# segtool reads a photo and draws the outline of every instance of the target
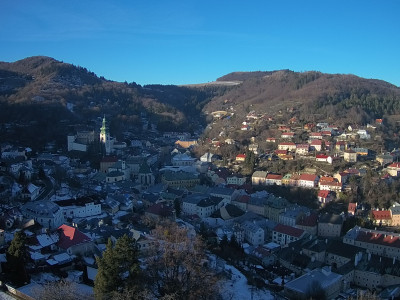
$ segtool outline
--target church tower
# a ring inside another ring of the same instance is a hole
[[[102,123],[102,127],[100,129],[100,142],[105,145],[106,155],[109,155],[111,152],[111,140],[108,127],[106,123],[106,120],[104,115]]]

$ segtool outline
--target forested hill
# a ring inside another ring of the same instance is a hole
[[[198,124],[205,122],[201,112],[204,105],[215,95],[219,94],[219,88],[212,88],[190,89],[185,87],[171,86],[147,86],[143,87],[134,83],[123,83],[111,81],[97,75],[83,67],[77,66],[59,61],[49,57],[37,56],[28,58],[12,63],[0,62],[0,117],[3,124],[11,123],[20,125],[16,131],[2,136],[0,142],[11,138],[11,134],[17,135],[21,142],[31,139],[35,139],[32,143],[41,146],[44,142],[54,140],[65,143],[65,136],[70,129],[67,125],[80,124],[94,127],[90,121],[105,114],[111,122],[111,130],[114,135],[125,130],[139,130],[142,126],[140,117],[144,112],[151,123],[156,125],[158,130],[186,130],[193,131],[198,128]]]
[[[90,121],[106,114],[111,122],[111,132],[115,135],[124,130],[141,130],[141,116],[144,112],[151,122],[161,131],[183,130],[192,132],[199,128],[199,124],[205,124],[205,115],[216,110],[227,110],[234,111],[238,121],[251,110],[279,115],[285,118],[296,116],[299,120],[305,122],[316,118],[337,123],[365,123],[374,118],[385,118],[389,122],[396,122],[400,113],[400,88],[383,81],[361,78],[353,75],[327,74],[313,71],[300,73],[286,70],[259,72],[234,72],[217,79],[217,84],[202,84],[190,86],[157,85],[141,86],[135,83],[125,83],[111,81],[97,75],[83,67],[65,63],[49,57],[35,56],[11,63],[0,62],[0,116],[2,124],[0,142],[8,140],[16,136],[22,141],[35,140],[29,144],[39,146],[48,141],[55,140],[65,144],[65,136],[71,128],[67,125],[80,124],[94,127]],[[8,123],[19,124],[18,128],[11,132],[4,129]],[[234,82],[236,85],[224,85],[223,82]]]
[[[234,72],[219,78],[218,81],[241,81],[241,84],[234,87],[228,91],[222,97],[214,98],[206,107],[207,111],[222,110],[227,107],[232,107],[239,114],[244,114],[250,110],[274,114],[287,111],[297,111],[297,116],[305,121],[312,119],[317,115],[319,119],[329,120],[333,119],[341,123],[364,123],[374,118],[381,118],[385,116],[394,116],[400,114],[400,89],[392,84],[379,80],[361,78],[353,75],[335,74],[327,74],[313,71],[300,73],[286,70],[268,72]]]

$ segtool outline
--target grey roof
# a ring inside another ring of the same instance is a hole
[[[341,215],[338,215],[325,213],[325,214],[320,215],[318,223],[323,223],[336,224],[338,225],[343,223],[343,219]]]
[[[199,207],[203,207],[214,206],[223,201],[223,199],[219,197],[209,197],[205,199],[201,199],[197,204]]]
[[[56,204],[52,202],[48,201],[38,201],[34,202],[28,202],[21,207],[22,212],[25,212],[31,216],[45,217],[46,218],[53,217],[55,213],[57,213],[60,209],[60,207]]]
[[[193,194],[187,195],[183,200],[183,202],[194,204],[198,204],[201,200],[206,199],[210,196],[209,195],[201,193],[195,193]]]
[[[209,193],[212,194],[224,195],[231,196],[235,191],[234,189],[222,187],[213,187],[209,189]]]
[[[327,288],[338,281],[341,281],[342,275],[329,271],[324,273],[323,269],[316,269],[292,281],[288,282],[284,287],[301,293],[306,294],[310,284],[315,281],[319,283],[323,289]]]
[[[364,250],[364,249],[351,245],[343,243],[342,241],[332,240],[329,244],[327,248],[327,253],[331,253],[339,256],[348,258],[353,259],[357,253]]]

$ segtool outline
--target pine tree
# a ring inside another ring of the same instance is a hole
[[[26,254],[26,250],[25,246],[26,238],[25,234],[21,231],[19,231],[14,234],[14,237],[6,253],[7,259],[7,264],[11,281],[17,285],[21,285],[29,281],[29,279],[25,269]]]
[[[138,260],[138,252],[135,241],[126,235],[122,236],[124,237],[119,238],[114,247],[110,238],[102,257],[97,259],[98,269],[98,273],[95,279],[94,285],[95,297],[97,299],[112,299],[114,294],[122,292],[125,289],[133,289],[139,276],[140,270]]]

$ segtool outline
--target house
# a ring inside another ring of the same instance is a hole
[[[276,138],[272,137],[268,137],[266,140],[267,143],[275,143],[276,142]]]
[[[333,194],[331,191],[327,190],[320,190],[318,193],[318,199],[319,203],[324,204],[331,202],[334,199]]]
[[[335,145],[335,150],[340,151],[348,150],[347,149],[347,142],[345,141],[337,141]]]
[[[389,154],[381,154],[376,156],[376,161],[378,161],[382,166],[386,166],[385,165],[393,163],[393,156]]]
[[[284,132],[281,134],[281,138],[284,139],[289,139],[289,140],[293,139],[293,138],[295,134],[292,132]]]
[[[357,207],[357,203],[349,203],[348,206],[348,215],[353,216],[356,214]]]
[[[183,198],[182,203],[182,213],[189,216],[198,214],[197,213],[197,205],[201,200],[206,199],[210,196],[209,195],[201,193],[193,193]]]
[[[107,173],[109,168],[113,166],[114,164],[118,162],[118,158],[115,156],[104,156],[100,162],[100,172]]]
[[[52,202],[48,201],[36,201],[32,202],[28,202],[21,206],[21,212],[25,218],[34,220],[41,225],[46,228],[52,229],[57,228],[64,223],[64,218],[62,209],[56,204]]]
[[[317,186],[319,180],[319,176],[318,176],[314,174],[308,174],[304,173],[300,175],[300,176],[298,184],[300,187],[313,188]]]
[[[267,173],[268,172],[262,171],[255,171],[252,176],[252,185],[264,185],[266,181]]]
[[[254,154],[258,154],[259,147],[258,144],[250,144],[248,147],[249,151],[253,152]]]
[[[246,154],[238,154],[236,157],[236,161],[239,162],[244,162],[246,158]]]
[[[282,181],[283,175],[277,174],[276,174],[269,173],[266,178],[265,184],[268,185],[282,185]]]
[[[253,222],[249,221],[245,221],[241,226],[244,231],[244,239],[250,244],[254,246],[264,245],[264,230],[259,226]]]
[[[326,299],[334,299],[340,294],[342,285],[342,275],[331,271],[331,266],[326,266],[321,269],[315,269],[289,282],[284,285],[284,292],[285,296],[289,299],[309,299],[309,290],[312,289],[313,285],[319,286],[324,292]]]
[[[282,179],[282,185],[284,185],[289,186],[290,180],[290,179],[292,176],[292,174],[288,173],[289,174],[285,174]]]
[[[345,150],[344,153],[344,160],[348,162],[357,162],[357,152],[354,151],[350,149],[349,150]]]
[[[356,226],[349,230],[343,238],[343,242],[352,245],[366,249],[369,253],[377,255],[391,258],[400,259],[400,239],[398,235],[391,232],[369,229],[363,228]]]
[[[338,215],[325,213],[321,215],[320,216],[318,222],[318,236],[327,237],[340,237],[341,235],[341,231],[343,223],[343,219],[341,215]]]
[[[319,162],[326,162],[330,164],[332,164],[332,157],[324,154],[317,154],[316,157],[316,161]]]
[[[396,162],[391,164],[387,167],[387,171],[391,176],[396,177],[399,175],[400,169],[400,163],[398,162]]]
[[[296,154],[301,155],[307,155],[309,152],[309,145],[307,144],[297,144],[296,147]]]
[[[346,183],[350,175],[348,173],[344,172],[341,172],[334,174],[333,178],[334,177],[338,182],[342,183]]]
[[[196,158],[194,158],[185,153],[181,154],[177,154],[172,157],[171,161],[173,166],[193,166],[196,160]]]
[[[276,151],[275,149],[275,154],[279,156],[277,157],[286,156],[288,152],[287,150],[281,150],[277,149]]]
[[[174,172],[172,171],[165,171],[161,176],[161,181],[162,183],[174,188],[189,188],[199,184],[201,182],[200,181],[199,177],[195,174],[187,172],[181,171]]]
[[[94,196],[93,197],[85,196],[84,197],[62,200],[54,201],[62,210],[65,222],[70,218],[85,218],[102,214],[101,207],[101,200]]]
[[[69,255],[76,255],[78,254],[83,255],[88,254],[93,252],[95,248],[95,244],[92,241],[88,236],[81,232],[76,228],[64,224],[58,227],[59,237],[59,241],[57,242],[57,246],[62,249],[66,251]]]
[[[371,137],[371,135],[367,132],[368,131],[364,129],[360,129],[357,131],[357,135],[358,134],[360,139],[370,139]]]
[[[296,227],[302,229],[306,232],[314,236],[318,235],[317,234],[318,216],[316,213],[311,213],[308,215],[303,215],[298,219],[296,223]]]
[[[205,162],[213,162],[218,159],[218,156],[214,154],[208,152],[204,154],[200,157],[200,161]]]
[[[379,225],[390,226],[391,224],[392,219],[391,210],[373,210],[371,211],[372,219],[374,225]]]
[[[21,194],[21,198],[23,199],[27,199],[31,201],[35,200],[39,195],[41,189],[37,186],[31,183],[28,184],[22,189]]]
[[[320,190],[326,190],[330,191],[341,192],[342,190],[342,183],[334,181],[335,182],[327,182],[319,183]]]
[[[229,185],[236,185],[241,186],[246,183],[246,177],[240,174],[235,174],[228,176],[226,179],[226,183]]]
[[[231,188],[223,187],[212,187],[208,190],[208,194],[212,196],[222,198],[225,205],[226,204],[230,203],[234,200],[240,195],[239,190]]]
[[[293,206],[287,208],[286,207],[284,211],[280,213],[279,219],[279,223],[284,225],[291,226],[295,227],[298,220],[304,216],[310,214],[310,210],[306,207],[297,205],[293,205]]]
[[[317,140],[322,140],[323,137],[321,132],[311,132],[309,135],[309,139],[312,140],[319,139]]]
[[[277,224],[273,230],[272,237],[272,241],[282,246],[287,245],[292,242],[296,241],[300,239],[305,235],[305,231],[301,229],[281,224]]]
[[[313,140],[311,140],[310,145],[310,149],[316,151],[320,151],[325,150],[326,145],[325,141],[317,139]]]
[[[400,204],[396,202],[388,209],[391,211],[392,219],[392,226],[399,226],[400,224]]]
[[[176,217],[174,208],[170,206],[163,203],[156,203],[146,209],[145,214],[148,217],[155,220],[162,220],[164,219],[175,220]]]
[[[282,142],[284,143],[279,143],[278,146],[278,150],[280,150],[295,151],[296,149],[296,144],[292,142]]]
[[[357,147],[352,149],[358,154],[356,155],[363,156],[368,156],[369,152],[370,151],[366,148]]]

